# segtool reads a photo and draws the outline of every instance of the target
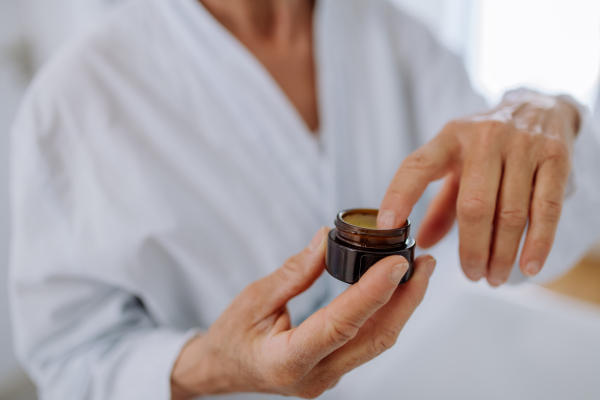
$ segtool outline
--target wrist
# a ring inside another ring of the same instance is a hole
[[[234,360],[224,352],[219,350],[219,346],[213,346],[210,333],[202,336],[196,336],[185,345],[175,363],[171,376],[171,390],[173,400],[186,400],[205,395],[214,395],[238,392],[254,392],[257,388],[250,384],[256,381],[243,372],[240,367],[241,354],[236,354],[236,360]]]
[[[203,337],[199,336],[195,336],[183,347],[174,365],[171,375],[171,392],[173,400],[188,400],[203,394],[198,387],[198,375],[200,368],[199,362],[202,358],[202,349],[201,351]]]

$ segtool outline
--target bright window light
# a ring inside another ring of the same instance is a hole
[[[600,0],[482,0],[477,3],[476,22],[477,26],[472,49],[471,67],[476,85],[492,102],[497,101],[506,89],[517,86],[527,86],[543,90],[550,93],[567,92],[583,102],[590,104],[593,98],[600,68]]]

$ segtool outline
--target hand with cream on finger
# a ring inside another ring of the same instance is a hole
[[[391,183],[381,204],[378,219],[378,229],[392,229],[402,225],[430,182],[444,178],[445,182],[440,192],[430,204],[417,236],[417,244],[424,248],[431,247],[444,237],[457,218],[460,244],[459,250],[462,269],[468,278],[475,281],[485,277],[492,286],[498,286],[507,281],[515,263],[522,235],[526,234],[519,262],[519,266],[524,275],[531,277],[539,273],[551,249],[558,224],[572,163],[572,150],[580,122],[579,110],[562,98],[549,96],[522,89],[506,93],[501,103],[493,110],[450,122],[435,138],[414,152],[404,160]]]

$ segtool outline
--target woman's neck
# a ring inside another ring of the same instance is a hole
[[[278,42],[289,40],[293,40],[303,33],[310,24],[314,4],[314,0],[199,0],[229,31],[238,37],[251,37],[255,40],[259,39]]]
[[[315,71],[313,56],[313,38],[312,29],[315,0],[199,0],[212,15],[243,44],[248,48],[263,65],[282,89],[303,119],[310,130],[316,132],[319,125]]]

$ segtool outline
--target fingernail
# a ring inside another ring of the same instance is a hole
[[[309,245],[309,249],[310,251],[314,251],[319,247],[322,242],[324,238],[323,239],[324,228],[320,228],[316,234],[314,236],[311,241]]]
[[[379,213],[377,221],[378,228],[381,229],[393,229],[395,228],[395,224],[396,218],[395,213],[391,211],[384,211],[380,213]]]
[[[540,263],[536,261],[532,261],[527,264],[524,272],[526,276],[530,277],[534,276],[539,272],[541,268],[541,264]]]
[[[408,270],[408,264],[406,263],[402,263],[396,265],[392,267],[392,269],[390,273],[390,279],[392,283],[398,285],[401,280],[404,276]]]
[[[471,280],[476,282],[483,278],[484,274],[487,269],[487,264],[478,262],[463,262],[462,265],[466,276]]]
[[[426,265],[426,273],[429,279],[432,275],[435,269],[436,264],[436,260],[434,259],[432,259],[428,261]]]
[[[488,278],[488,282],[491,286],[496,287],[502,285],[503,281],[502,279],[498,278]]]

